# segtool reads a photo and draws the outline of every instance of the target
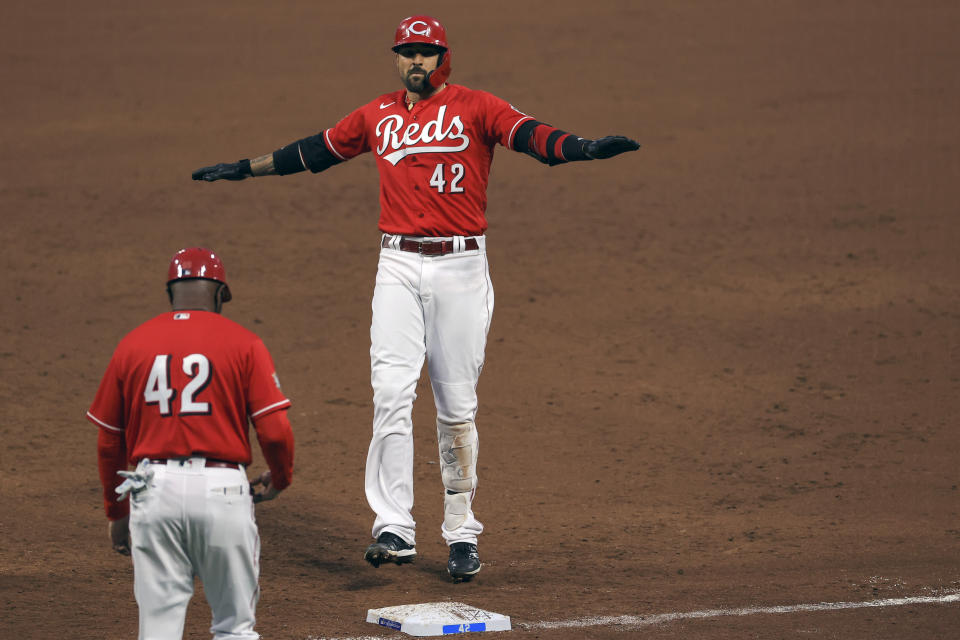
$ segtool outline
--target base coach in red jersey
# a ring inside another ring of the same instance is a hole
[[[373,297],[371,332],[371,376],[374,399],[373,432],[366,463],[365,488],[367,499],[376,516],[365,558],[375,567],[385,562],[404,564],[416,557],[414,519],[412,410],[419,373],[426,358],[437,412],[436,423],[445,506],[441,534],[449,547],[448,570],[455,582],[469,580],[482,569],[476,541],[484,528],[472,510],[478,482],[477,387],[495,300],[486,255],[486,191],[495,145],[527,154],[546,165],[603,159],[640,148],[637,142],[619,135],[586,140],[539,121],[494,95],[448,82],[452,67],[452,53],[445,28],[434,17],[419,15],[402,20],[392,43],[402,89],[381,95],[350,113],[333,126],[254,159],[205,167],[192,173],[195,181],[241,180],[249,177],[323,171],[366,152],[374,154],[380,177],[380,256]]]
[[[130,331],[117,346],[86,418],[99,426],[98,463],[112,547],[123,555],[133,554],[134,590],[140,613],[139,640],[181,639],[187,606],[193,594],[195,576],[199,577],[212,612],[211,632],[215,639],[255,640],[255,608],[259,595],[259,537],[252,504],[275,498],[292,481],[294,441],[287,413],[290,403],[280,388],[271,357],[261,340],[253,333],[220,315],[222,304],[232,299],[222,262],[209,248],[188,248],[177,253],[169,265],[167,287],[172,309]],[[250,482],[245,474],[252,457],[248,421],[252,421],[268,470]]]

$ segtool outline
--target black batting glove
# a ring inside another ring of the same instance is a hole
[[[623,136],[607,136],[595,140],[587,141],[584,145],[583,149],[585,154],[592,159],[606,159],[628,151],[635,151],[640,148],[640,144],[633,140]]]
[[[242,180],[253,176],[249,159],[245,159],[234,163],[220,163],[213,166],[205,167],[197,170],[192,173],[192,180],[202,180],[210,182],[222,179],[234,181]]]

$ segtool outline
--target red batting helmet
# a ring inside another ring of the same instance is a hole
[[[186,248],[177,252],[171,261],[168,271],[168,286],[175,281],[189,279],[206,279],[218,282],[223,285],[222,302],[228,302],[232,297],[226,279],[225,270],[221,260],[211,249],[198,248]]]
[[[451,70],[451,57],[445,27],[435,18],[424,15],[415,15],[402,20],[396,30],[393,51],[397,52],[401,46],[408,44],[426,44],[442,48],[439,61],[438,68],[431,72],[428,77],[429,83],[434,87],[440,87],[449,77]]]

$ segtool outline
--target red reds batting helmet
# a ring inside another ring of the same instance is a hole
[[[426,44],[441,48],[439,63],[437,68],[428,75],[428,82],[435,88],[440,87],[449,77],[451,70],[451,57],[445,27],[435,18],[424,15],[415,15],[402,20],[396,30],[393,51],[397,53],[401,46],[409,44]]]
[[[177,252],[171,261],[168,272],[168,286],[173,282],[180,280],[193,279],[206,279],[218,282],[223,285],[222,302],[228,302],[232,297],[226,279],[225,270],[221,260],[211,249],[199,248],[186,248]]]

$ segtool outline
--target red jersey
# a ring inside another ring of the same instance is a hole
[[[513,136],[520,124],[533,118],[516,110],[512,105],[489,93],[451,84],[433,96],[419,101],[408,110],[405,90],[388,93],[357,109],[322,134],[327,147],[339,160],[346,160],[368,151],[375,151],[380,177],[380,231],[400,235],[429,236],[478,235],[486,230],[487,188],[494,147],[497,143],[512,149]]]
[[[129,463],[134,464],[142,458],[172,458],[196,455],[250,465],[251,449],[248,431],[248,418],[257,418],[291,406],[281,390],[270,355],[260,338],[238,324],[214,312],[191,310],[165,313],[141,325],[126,336],[117,347],[87,415],[88,419],[103,428],[124,434]]]

